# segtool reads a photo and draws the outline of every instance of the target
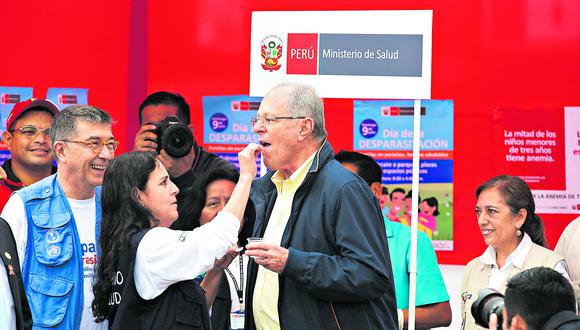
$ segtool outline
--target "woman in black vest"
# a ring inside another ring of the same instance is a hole
[[[241,172],[240,179],[227,205],[210,225],[190,231],[170,230],[169,225],[178,218],[176,196],[179,191],[171,181],[163,165],[151,153],[135,152],[124,154],[114,159],[106,170],[102,190],[102,217],[100,243],[101,252],[98,263],[97,280],[94,286],[95,298],[92,307],[97,320],[109,320],[110,327],[116,329],[157,329],[189,328],[210,329],[209,316],[203,290],[193,279],[214,266],[214,262],[225,255],[237,241],[238,231],[248,198],[251,183],[256,173],[255,158],[262,148],[255,144],[251,144],[239,153]]]

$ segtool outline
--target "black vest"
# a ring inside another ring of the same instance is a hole
[[[212,307],[211,322],[212,330],[230,330],[230,318],[231,304],[232,306],[230,287],[227,278],[227,274],[223,273]]]
[[[14,304],[16,319],[16,329],[31,329],[32,325],[32,318],[30,309],[24,289],[18,256],[17,249],[11,229],[7,222],[4,219],[0,218],[0,256],[4,265],[5,270],[0,270],[6,272]]]
[[[149,229],[145,229],[133,235],[126,247],[121,251],[117,265],[118,272],[114,280],[113,290],[109,302],[111,309],[109,320],[110,327],[116,329],[210,329],[210,320],[204,290],[193,279],[172,284],[159,296],[151,300],[142,299],[137,292],[134,279],[134,264],[139,243]]]

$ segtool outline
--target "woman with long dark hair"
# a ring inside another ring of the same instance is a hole
[[[248,257],[241,254],[232,258],[228,258],[207,273],[201,284],[206,292],[207,300],[211,310],[211,322],[213,330],[232,330],[232,323],[243,319],[244,308],[246,268],[248,263]],[[200,225],[206,225],[215,219],[219,211],[223,209],[231,197],[234,188],[239,179],[239,174],[233,169],[217,169],[210,172],[193,186],[190,214],[186,220],[173,223],[171,228],[179,230],[191,230]],[[253,203],[249,199],[241,224],[241,228],[238,238],[238,247],[244,247],[247,243],[247,238],[251,236],[255,219],[255,211]],[[237,328],[236,324],[233,324],[233,328]]]
[[[94,286],[95,298],[92,305],[93,312],[99,321],[108,319],[112,328],[119,329],[194,327],[209,329],[209,316],[202,288],[192,279],[213,267],[216,260],[222,258],[238,240],[238,232],[248,198],[251,183],[256,173],[255,157],[261,150],[261,145],[251,144],[239,153],[241,175],[228,203],[210,224],[191,231],[170,230],[169,226],[178,218],[176,196],[179,191],[171,181],[163,165],[151,153],[133,152],[124,154],[114,159],[106,170],[102,190],[102,217],[100,241],[101,253],[97,268],[97,281]]]
[[[518,177],[502,175],[493,178],[481,185],[476,191],[477,203],[475,207],[475,211],[479,226],[485,242],[489,246],[482,255],[468,263],[464,271],[461,292],[462,297],[461,311],[463,320],[462,329],[478,329],[471,312],[471,306],[478,296],[479,288],[492,288],[504,294],[507,280],[516,274],[526,269],[543,266],[554,269],[569,279],[566,263],[563,258],[547,248],[542,221],[535,211],[535,204],[532,193],[526,183]]]

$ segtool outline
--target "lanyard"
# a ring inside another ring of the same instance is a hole
[[[244,284],[243,263],[243,257],[240,253],[239,258],[240,278],[240,285],[238,285],[238,283],[235,278],[232,272],[227,268],[225,268],[226,273],[230,276],[232,280],[236,290],[240,304],[243,304],[243,288]]]

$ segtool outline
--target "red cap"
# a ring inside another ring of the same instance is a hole
[[[15,104],[6,121],[6,130],[10,130],[14,122],[19,118],[27,111],[32,109],[39,108],[46,110],[53,114],[53,116],[59,113],[59,109],[56,104],[51,101],[47,99],[37,99],[31,98],[31,99],[21,102]]]

